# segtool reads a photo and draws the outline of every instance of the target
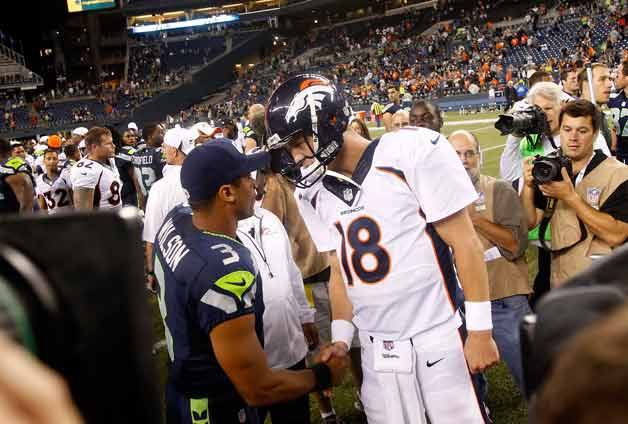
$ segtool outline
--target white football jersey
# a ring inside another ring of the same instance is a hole
[[[70,173],[73,192],[80,188],[94,189],[94,208],[113,209],[118,209],[122,207],[121,195],[122,183],[119,176],[118,170],[113,159],[109,159],[107,163],[103,163],[92,160],[88,158],[83,158],[77,164],[72,167]]]
[[[43,197],[47,206],[47,210],[49,214],[54,214],[61,211],[71,210],[73,207],[73,203],[70,179],[69,169],[63,169],[60,175],[53,181],[50,180],[46,174],[40,174],[36,181],[36,194]]]
[[[335,250],[349,296],[354,308],[354,322],[359,329],[386,340],[400,340],[423,334],[428,338],[456,328],[461,324],[456,307],[460,292],[449,248],[438,235],[432,223],[448,217],[472,203],[477,195],[454,150],[443,136],[428,129],[408,127],[383,136],[380,141],[371,143],[360,160],[351,179],[329,171],[317,185],[307,190],[297,190],[295,194],[305,222],[319,251]]]

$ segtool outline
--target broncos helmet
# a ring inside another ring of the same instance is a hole
[[[268,133],[267,144],[272,156],[271,166],[274,172],[279,172],[299,187],[304,188],[312,186],[323,176],[327,166],[337,155],[343,143],[343,133],[347,128],[351,115],[351,109],[341,92],[329,79],[317,74],[304,74],[293,77],[282,84],[271,94],[266,109],[266,126]],[[303,167],[302,161],[296,163],[286,148],[296,136],[313,136],[313,146],[308,145],[312,155],[304,159],[315,159],[313,164]]]

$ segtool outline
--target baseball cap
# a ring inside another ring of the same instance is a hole
[[[57,149],[61,147],[62,142],[60,137],[57,135],[52,135],[48,137],[47,143],[49,148],[53,148]]]
[[[253,171],[270,166],[270,156],[268,152],[261,152],[249,155],[245,155],[239,152],[229,139],[219,139],[210,143],[204,144],[192,150],[183,163],[181,171],[181,183],[186,192],[189,201],[200,201],[210,199],[222,185],[228,184],[245,175],[249,174]]]
[[[132,122],[130,122],[127,127],[128,129],[132,129],[133,130],[138,131],[138,127],[136,123]]]
[[[221,132],[221,129],[213,126],[206,122],[199,122],[195,124],[189,129],[196,131],[197,137],[202,135],[214,137],[217,133]]]
[[[184,154],[188,155],[192,150],[195,146],[194,141],[197,135],[192,131],[187,129],[181,128],[172,128],[167,131],[164,136],[164,144],[174,148],[180,149]]]
[[[84,127],[77,127],[72,131],[72,135],[78,135],[82,137],[83,136],[88,132],[88,129]]]

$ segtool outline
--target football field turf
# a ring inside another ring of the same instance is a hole
[[[516,424],[528,422],[525,403],[508,372],[507,368],[502,363],[487,372],[488,383],[488,404],[494,424]],[[484,113],[462,117],[455,113],[446,115],[445,124],[442,133],[446,136],[458,129],[465,129],[473,132],[479,140],[483,155],[483,165],[482,172],[487,175],[498,176],[499,160],[505,140],[493,126],[493,122],[481,122],[471,123],[475,121],[496,118],[496,114]],[[348,424],[366,422],[354,408],[354,394],[355,390],[351,376],[347,376],[344,384],[334,390],[333,399],[334,408],[343,421]],[[155,340],[162,340],[164,336],[158,306],[153,296],[151,296],[155,336]],[[166,376],[167,353],[165,349],[160,349],[154,357],[156,362],[162,386],[165,382]],[[321,423],[315,398],[311,396],[312,423]],[[371,128],[371,136],[378,137],[384,131]],[[531,270],[535,268],[535,257],[529,256]],[[447,125],[455,123],[469,122],[462,125]]]

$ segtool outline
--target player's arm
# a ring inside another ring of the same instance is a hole
[[[31,211],[33,210],[34,194],[34,188],[30,176],[24,173],[20,172],[16,174],[6,177],[5,180],[13,191],[20,205],[20,212]]]
[[[269,368],[265,354],[255,332],[255,319],[253,314],[248,314],[220,323],[210,332],[209,337],[218,362],[238,391],[249,405],[256,406],[269,405],[290,400],[310,392],[326,388],[341,382],[348,363],[347,358],[332,358],[327,363],[315,366],[317,370],[309,369],[300,371],[278,370]]]
[[[45,211],[48,209],[47,204],[45,200],[43,195],[38,195],[37,198],[40,209],[40,210]]]
[[[480,372],[496,363],[499,359],[498,351],[492,336],[491,310],[487,272],[483,254],[483,247],[474,229],[466,209],[463,209],[446,218],[433,223],[436,230],[440,236],[453,251],[456,269],[464,291],[468,335],[465,345],[465,355],[471,372]]]
[[[93,188],[79,187],[75,187],[73,194],[73,200],[75,209],[80,210],[93,210],[94,192],[95,191]]]
[[[132,182],[138,198],[138,207],[143,210],[145,209],[145,197],[142,192],[140,184],[137,177],[134,166],[131,166],[126,168],[128,174]]]

